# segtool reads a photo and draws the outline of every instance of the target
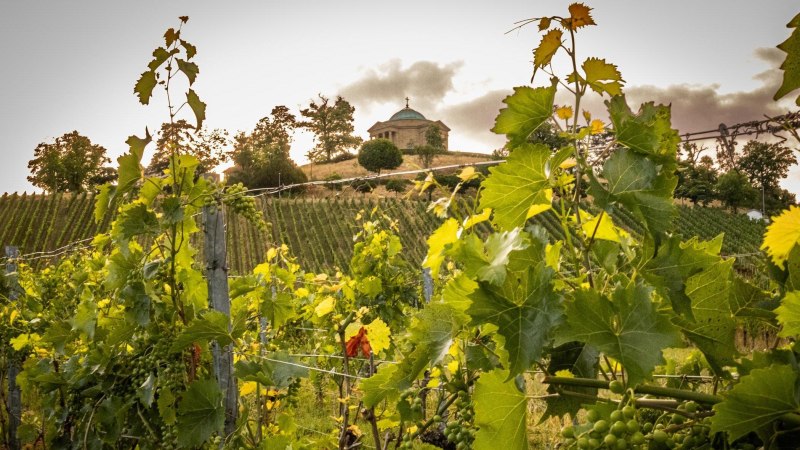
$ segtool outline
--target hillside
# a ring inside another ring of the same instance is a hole
[[[391,198],[283,199],[259,197],[258,203],[271,227],[264,234],[242,219],[228,215],[229,265],[233,273],[246,273],[262,261],[267,247],[285,242],[306,269],[318,271],[347,266],[352,252],[352,237],[356,229],[355,217],[359,210],[370,210],[377,205],[388,216],[397,220],[406,260],[415,264],[421,263],[427,250],[425,239],[442,221],[426,211],[427,202]],[[107,217],[98,225],[92,218],[93,196],[84,194],[78,195],[61,194],[49,196],[22,194],[5,194],[0,199],[0,245],[18,245],[22,254],[51,251],[106,230],[111,218]],[[724,231],[723,254],[748,254],[737,262],[739,269],[754,273],[760,258],[758,249],[764,229],[764,224],[751,221],[744,216],[730,214],[720,209],[680,207],[676,222],[677,229],[687,236],[696,234],[705,239],[709,239]],[[561,233],[555,216],[550,212],[536,216],[533,220],[557,237]],[[634,233],[640,232],[638,226],[625,213],[614,213],[616,221]],[[35,259],[31,263],[40,264],[46,259]]]

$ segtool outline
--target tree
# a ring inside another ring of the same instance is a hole
[[[701,156],[701,153],[706,150],[704,147],[699,147],[694,143],[685,143],[679,154],[684,157],[679,160],[678,184],[675,190],[676,197],[689,199],[695,206],[699,202],[705,206],[716,197],[714,189],[717,182],[718,175],[716,170],[710,157],[706,156]]]
[[[434,158],[438,155],[444,153],[444,140],[441,134],[441,129],[432,123],[427,129],[425,134],[426,144],[415,148],[415,152],[418,156],[424,168],[427,168],[431,166]]]
[[[376,139],[365,142],[362,146],[358,154],[358,161],[361,166],[370,171],[379,173],[383,169],[392,169],[397,167],[403,162],[402,154],[392,141],[385,139]]]
[[[172,123],[163,123],[159,133],[159,138],[156,145],[156,152],[145,171],[146,175],[154,175],[159,174],[169,167],[172,153],[179,155],[184,154],[195,156],[200,161],[196,174],[208,173],[220,164],[229,160],[229,155],[224,151],[230,142],[227,131],[218,129],[210,130],[203,128],[197,131],[195,126],[182,119]]]
[[[736,170],[730,170],[718,178],[715,189],[717,193],[717,198],[720,200],[735,213],[739,207],[751,205],[756,198],[757,192],[750,183],[745,175]]]
[[[290,157],[291,134],[297,125],[296,117],[289,112],[288,108],[281,105],[272,109],[271,115],[261,119],[250,134],[241,132],[234,137],[235,144],[231,157],[235,165],[229,176],[231,182],[241,182],[249,188],[261,188],[305,182],[307,178],[303,172]]]
[[[308,120],[297,123],[315,134],[316,145],[310,155],[313,162],[330,162],[334,156],[357,146],[362,142],[361,138],[354,135],[353,116],[355,108],[339,95],[332,106],[328,98],[320,94],[318,103],[311,101],[308,108],[301,110],[301,115]]]
[[[26,178],[35,186],[49,192],[81,192],[103,183],[114,179],[116,173],[114,169],[105,165],[112,161],[107,157],[105,148],[99,145],[93,144],[88,137],[80,135],[76,130],[55,139],[53,143],[40,143],[34,151],[34,158],[27,164],[32,174]]]
[[[766,213],[767,194],[777,196],[769,199],[769,203],[783,203],[779,200],[781,196],[779,182],[787,176],[790,167],[798,162],[792,150],[779,144],[771,144],[752,140],[744,146],[738,162],[741,172],[746,175],[752,185],[760,190],[761,198],[760,204]]]
[[[195,126],[182,119],[174,123],[163,123],[160,130],[155,153],[145,171],[147,175],[153,175],[161,173],[170,166],[170,158],[173,152],[178,155],[185,154],[194,156],[200,161],[196,173],[201,174],[209,172],[220,164],[229,160],[229,155],[224,151],[230,142],[227,131],[218,129],[210,130],[204,128],[197,131]]]
[[[554,150],[556,150],[571,143],[570,140],[560,135],[555,127],[550,122],[545,122],[532,133],[528,138],[528,142],[533,143],[540,143],[545,145]]]

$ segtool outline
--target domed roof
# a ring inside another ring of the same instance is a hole
[[[407,107],[395,113],[389,120],[391,121],[398,120],[427,120],[422,114],[408,107]]]

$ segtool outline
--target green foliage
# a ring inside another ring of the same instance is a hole
[[[384,169],[393,169],[398,167],[403,161],[401,152],[389,139],[374,139],[364,143],[361,147],[358,154],[358,161],[360,165],[369,171],[380,173]]]
[[[718,198],[735,213],[741,207],[746,207],[754,204],[758,193],[750,183],[745,175],[735,170],[731,170],[720,176],[718,180],[715,188]]]
[[[242,132],[235,136],[234,148],[230,155],[236,166],[228,171],[228,180],[232,183],[241,183],[250,188],[258,188],[273,187],[306,182],[307,178],[305,174],[290,157],[291,134],[298,124],[294,115],[284,106],[275,106],[271,112],[271,117],[264,117],[256,125],[253,131],[249,134]]]
[[[552,116],[553,104],[556,88],[555,83],[550,87],[545,88],[515,87],[513,95],[507,97],[502,101],[509,106],[502,110],[497,117],[493,131],[499,134],[505,134],[509,139],[509,143],[514,146],[527,141],[530,135],[548,119]]]
[[[715,415],[712,419],[712,432],[727,432],[730,441],[734,441],[750,432],[754,431],[768,435],[772,433],[767,427],[786,413],[800,413],[800,403],[797,398],[797,375],[796,370],[790,366],[780,365],[775,365],[766,368],[753,370],[738,383],[725,397],[724,401],[714,406]]]
[[[502,442],[505,449],[528,449],[527,426],[527,400],[524,392],[522,392],[512,383],[504,382],[509,378],[509,374],[503,373],[500,369],[482,374],[476,383],[474,397],[475,405],[475,424],[479,427],[474,445],[475,450],[486,449],[496,449],[498,443]]]
[[[53,143],[40,143],[34,151],[34,158],[28,162],[28,167],[31,173],[27,178],[33,185],[49,192],[81,192],[110,181],[114,178],[115,172],[112,168],[105,166],[111,161],[106,155],[106,149],[100,145],[92,144],[89,138],[81,135],[76,131],[57,137]]]
[[[784,71],[782,84],[774,96],[774,100],[778,100],[796,89],[800,87],[800,13],[787,24],[787,28],[794,29],[790,37],[785,41],[776,47],[788,54],[780,68]],[[800,106],[800,95],[796,101]]]
[[[192,448],[200,446],[214,433],[221,429],[225,418],[225,411],[222,405],[222,395],[216,382],[212,380],[196,381],[190,385],[179,405],[177,419],[178,445],[183,448]]]
[[[307,108],[300,111],[301,115],[307,120],[297,123],[315,134],[316,146],[310,153],[310,159],[315,162],[330,162],[335,156],[359,145],[362,139],[354,135],[353,116],[355,109],[346,100],[339,96],[333,104],[329,104],[330,99],[320,94],[318,103],[312,100]]]
[[[191,155],[198,159],[199,163],[197,173],[202,174],[210,172],[219,165],[227,161],[229,156],[224,151],[229,142],[226,131],[217,129],[213,130],[202,129],[198,131],[185,120],[181,119],[173,123],[163,123],[159,135],[156,145],[156,152],[146,169],[146,175],[156,175],[161,173],[170,166],[170,158],[173,153],[180,155]]]

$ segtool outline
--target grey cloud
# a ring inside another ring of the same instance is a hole
[[[444,107],[439,110],[438,114],[442,121],[452,129],[452,133],[463,133],[475,138],[487,141],[494,141],[494,134],[490,132],[499,110],[505,106],[502,101],[505,97],[511,94],[512,90],[492,90],[481,96],[468,101]],[[504,139],[500,138],[498,147],[502,145]]]
[[[410,97],[414,107],[430,110],[442,100],[453,88],[452,79],[464,63],[460,61],[442,65],[429,61],[418,61],[404,68],[399,60],[395,59],[388,62],[375,69],[369,70],[363,77],[340,89],[340,94],[348,100],[360,106],[367,107],[371,104],[390,103],[400,104],[406,96]]]
[[[787,110],[773,100],[773,96],[781,82],[782,74],[777,68],[785,57],[785,53],[773,48],[759,48],[754,53],[756,57],[768,63],[771,68],[754,76],[762,85],[753,90],[728,93],[720,93],[718,85],[703,86],[682,84],[669,86],[665,88],[645,85],[626,88],[629,101],[632,105],[647,101],[654,101],[658,103],[672,103],[672,116],[673,126],[682,132],[703,131],[717,128],[721,122],[727,125],[762,119],[766,115],[773,116],[783,114]]]

